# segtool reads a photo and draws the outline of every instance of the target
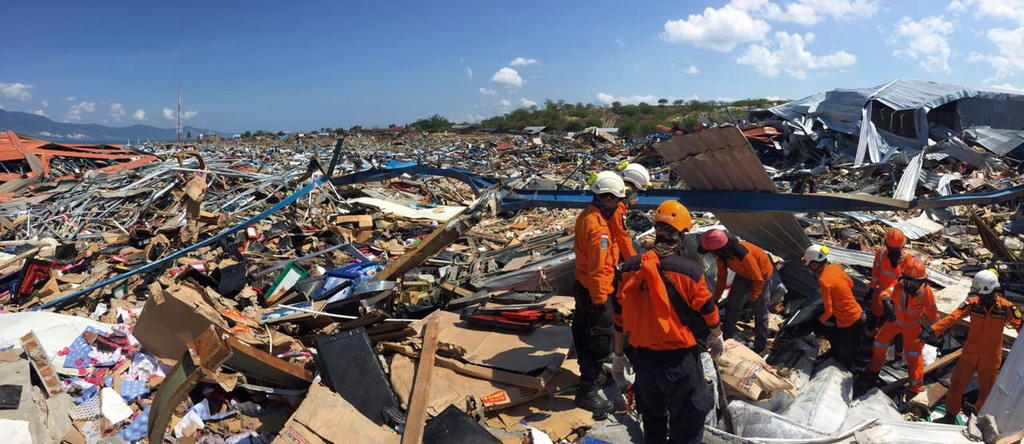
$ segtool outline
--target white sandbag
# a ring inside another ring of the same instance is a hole
[[[884,419],[901,420],[902,416],[900,415],[894,402],[883,392],[877,388],[872,388],[862,396],[854,400],[840,429],[845,431],[864,422],[877,419],[879,420]]]
[[[838,366],[827,363],[805,386],[799,388],[799,392],[791,404],[781,411],[780,414],[798,424],[825,435],[836,432],[843,423],[852,400],[852,375]]]
[[[736,434],[745,438],[755,439],[761,438],[812,439],[825,437],[826,435],[810,429],[787,418],[778,414],[739,400],[734,400],[728,404],[727,410],[731,418],[732,425]]]

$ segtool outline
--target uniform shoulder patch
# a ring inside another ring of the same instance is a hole
[[[1013,305],[1011,311],[1013,317],[1017,319],[1021,319],[1023,317],[1021,311],[1019,307],[1015,305]]]
[[[971,304],[970,300],[966,300],[960,304],[958,308],[958,310],[964,310],[968,309],[971,305]]]
[[[609,240],[605,238],[602,238],[600,244],[600,249],[603,250],[607,250],[609,247]]]

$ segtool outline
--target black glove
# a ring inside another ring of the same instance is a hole
[[[896,315],[895,308],[891,299],[883,299],[883,307],[884,311],[883,318],[886,322],[896,322]]]
[[[919,337],[921,341],[927,343],[935,339],[933,332],[930,326],[925,326],[923,325],[920,330]]]

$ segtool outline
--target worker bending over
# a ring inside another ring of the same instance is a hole
[[[619,261],[618,247],[611,237],[611,220],[620,200],[626,196],[622,178],[615,172],[605,171],[598,174],[591,186],[593,201],[577,218],[575,226],[574,249],[576,258],[575,265],[575,311],[571,326],[581,374],[575,402],[578,407],[597,413],[604,413],[612,411],[612,403],[600,396],[599,391],[603,379],[601,361],[607,358],[612,349],[612,319],[611,306],[608,301],[615,291],[615,268]]]
[[[716,257],[717,273],[714,297],[717,303],[726,288],[728,270],[732,270],[735,274],[725,307],[726,311],[722,329],[725,338],[729,339],[735,334],[737,321],[748,303],[754,303],[755,338],[752,350],[759,353],[765,349],[768,332],[767,317],[772,291],[778,284],[773,262],[765,251],[752,243],[738,239],[722,230],[714,229],[704,233],[700,240],[700,253],[711,252]]]
[[[909,383],[907,387],[907,400],[922,390],[924,363],[922,353],[924,345],[922,330],[927,331],[927,322],[934,322],[938,317],[933,291],[925,280],[927,271],[925,264],[919,257],[909,256],[901,263],[902,275],[898,281],[878,292],[878,299],[883,309],[881,319],[883,323],[874,339],[871,359],[868,370],[875,375],[880,372],[892,340],[896,335],[902,335],[903,347],[903,355],[907,366]]]
[[[620,373],[632,368],[636,375],[634,388],[643,423],[644,441],[648,444],[701,442],[705,419],[715,404],[710,381],[705,378],[699,354],[708,345],[714,358],[722,353],[723,343],[717,307],[707,288],[702,267],[692,260],[681,256],[684,235],[693,226],[689,211],[679,201],[665,201],[658,207],[655,218],[656,242],[650,251],[632,258],[620,266],[622,283],[615,305],[615,356],[613,360],[613,372]],[[623,352],[623,333],[629,333],[629,343],[634,349],[632,366]]]
[[[904,255],[903,247],[906,243],[906,237],[900,228],[893,227],[888,229],[884,241],[884,247],[877,247],[875,251],[874,260],[871,272],[871,280],[869,284],[870,293],[865,302],[871,309],[873,327],[882,324],[881,319],[884,313],[882,303],[879,292],[895,285],[897,281],[903,275],[902,270]]]
[[[818,276],[819,290],[824,308],[823,312],[819,317],[819,321],[825,329],[831,348],[833,358],[852,371],[858,352],[860,338],[863,334],[863,311],[852,292],[853,281],[840,266],[828,262],[829,247],[821,245],[812,245],[805,250],[804,263]]]
[[[966,341],[963,346],[961,355],[953,372],[946,401],[947,417],[940,420],[952,424],[952,419],[960,412],[963,394],[974,374],[978,373],[979,393],[976,410],[980,411],[993,386],[1002,361],[1002,342],[1004,325],[1008,325],[1019,332],[1023,323],[1020,309],[996,292],[1000,286],[997,273],[993,270],[982,270],[975,275],[972,284],[972,291],[975,295],[969,297],[952,313],[935,323],[925,334],[939,336],[959,320],[970,315],[970,325]]]
[[[650,177],[646,168],[636,163],[628,163],[622,170],[622,176],[626,189],[626,198],[619,201],[617,208],[612,218],[609,222],[613,240],[618,248],[621,261],[637,255],[632,242],[632,238],[626,228],[626,219],[629,207],[636,202],[637,194],[646,191],[650,181]]]

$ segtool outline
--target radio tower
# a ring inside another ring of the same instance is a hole
[[[180,85],[178,85],[177,94],[177,103],[176,136],[177,142],[181,142],[182,127],[181,114],[181,90]]]

